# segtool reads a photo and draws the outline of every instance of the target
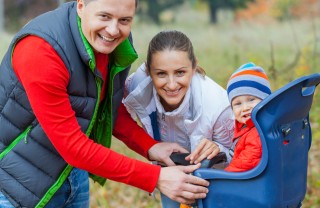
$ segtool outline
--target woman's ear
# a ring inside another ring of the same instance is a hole
[[[146,71],[144,72],[149,76],[150,76],[150,72],[149,74],[150,69],[148,67],[147,62],[143,63],[145,64]]]
[[[196,59],[195,67],[193,69],[193,75],[197,72],[198,64],[198,59]]]

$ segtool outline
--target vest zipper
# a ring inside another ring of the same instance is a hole
[[[27,136],[31,129],[32,129],[32,125],[30,125],[12,142],[11,143],[4,151],[0,153],[0,160],[8,154],[23,138],[26,144],[27,138]]]
[[[31,130],[32,126],[30,126],[25,130],[24,134],[25,133],[24,139],[24,143],[27,144],[28,141],[27,140],[28,135]]]

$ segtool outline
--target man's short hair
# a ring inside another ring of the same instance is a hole
[[[85,5],[86,5],[90,2],[95,0],[83,0]],[[137,8],[139,0],[135,0],[135,7]]]

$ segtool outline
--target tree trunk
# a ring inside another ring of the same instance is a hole
[[[4,19],[5,21],[4,12],[4,1],[2,0],[0,0],[0,33],[3,33],[4,31]]]
[[[216,24],[218,22],[217,13],[219,7],[214,1],[210,0],[209,1],[209,5],[210,19],[210,23],[212,24]]]
[[[66,0],[58,0],[58,6],[59,6],[66,2]]]
[[[158,2],[158,0],[148,0],[148,12],[147,10],[148,15],[155,23],[159,25],[160,23],[160,18],[159,16],[161,11],[160,10],[160,6]]]

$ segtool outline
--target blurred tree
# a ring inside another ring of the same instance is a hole
[[[147,16],[150,17],[153,22],[157,24],[161,24],[160,15],[162,12],[168,9],[171,9],[183,3],[185,1],[183,0],[173,0],[169,1],[163,0],[141,0],[139,1],[143,4],[144,2],[146,5],[146,11],[142,10],[140,10],[140,13],[146,13]],[[144,6],[140,7],[143,8],[143,7]]]
[[[19,29],[31,19],[40,14],[56,8],[58,4],[57,0],[44,0],[46,1],[40,0],[3,0],[5,5],[4,10],[4,25],[7,31],[11,32],[15,32]]]
[[[274,11],[274,13],[277,19],[281,21],[289,19],[293,18],[292,9],[296,7],[297,6],[302,6],[298,4],[301,2],[299,1],[301,0],[279,0],[275,2]]]
[[[4,4],[3,0],[0,0],[0,33],[4,32]]]
[[[255,1],[253,0],[203,0],[208,2],[209,9],[210,13],[210,23],[215,24],[218,22],[217,13],[219,9],[229,9],[234,11],[241,8],[245,8],[247,6],[247,2]]]
[[[56,0],[58,1],[58,5],[61,5],[67,1],[65,0]]]

